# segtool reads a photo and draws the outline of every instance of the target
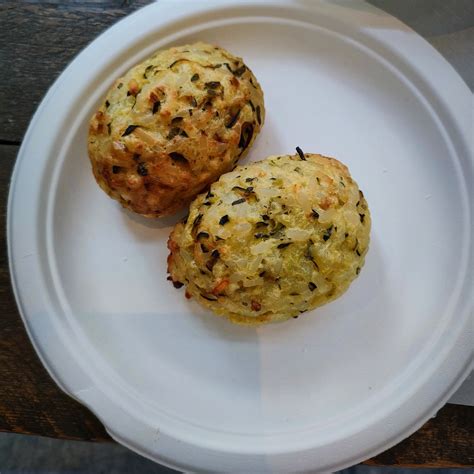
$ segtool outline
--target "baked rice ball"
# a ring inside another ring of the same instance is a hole
[[[94,175],[101,188],[125,207],[146,217],[158,217],[172,214],[189,203],[223,173],[232,169],[240,158],[246,154],[262,127],[265,115],[262,89],[254,75],[241,59],[221,48],[203,43],[197,43],[160,51],[131,69],[112,86],[98,110],[90,120],[88,150]]]
[[[272,156],[262,161],[239,167],[233,171],[222,176],[211,187],[208,193],[199,195],[191,205],[189,215],[185,221],[176,225],[169,238],[168,273],[176,288],[186,284],[186,297],[192,297],[218,315],[225,316],[235,323],[251,325],[285,320],[322,305],[340,296],[361,271],[368,248],[371,223],[369,210],[364,195],[350,175],[347,167],[335,159],[316,154],[305,154],[298,148],[299,154],[292,156]]]

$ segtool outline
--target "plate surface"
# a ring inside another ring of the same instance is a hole
[[[147,457],[184,470],[215,472],[310,472],[340,469],[382,451],[410,434],[440,408],[468,372],[472,357],[471,235],[472,192],[471,93],[451,67],[425,42],[404,25],[379,10],[360,2],[244,1],[173,2],[162,0],[126,18],[99,37],[74,60],[49,91],[29,127],[15,169],[9,201],[9,254],[16,297],[30,337],[50,374],[65,391],[92,409],[115,439]],[[243,57],[258,78],[266,95],[267,123],[245,162],[293,152],[295,147],[336,157],[347,164],[367,198],[373,217],[372,241],[364,270],[342,298],[299,319],[259,329],[237,327],[206,312],[166,282],[166,239],[177,218],[149,221],[129,214],[102,193],[94,182],[86,152],[88,119],[114,79],[158,48],[199,40],[216,43]]]

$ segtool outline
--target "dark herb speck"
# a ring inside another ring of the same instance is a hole
[[[240,108],[234,115],[230,117],[230,118],[226,124],[226,128],[232,128],[235,124],[237,121],[241,111]]]
[[[246,70],[247,69],[245,65],[243,65],[237,69],[233,71],[233,73],[236,77],[240,77]]]
[[[308,283],[308,289],[309,287],[310,291],[314,291],[317,287],[315,283],[311,282]]]
[[[207,295],[201,294],[200,295],[201,297],[209,301],[217,301],[217,297],[212,297]]]
[[[152,65],[148,65],[150,66],[147,66],[144,72],[143,76],[145,79],[149,78],[147,76],[150,71],[151,73],[151,70],[156,66]]]
[[[176,162],[183,163],[188,163],[188,160],[180,153],[176,152],[173,152],[169,153],[169,155],[172,160]]]
[[[172,63],[170,64],[168,68],[171,68],[179,62],[182,61],[186,60],[184,59],[178,59],[176,60]]]
[[[198,214],[198,215],[194,220],[192,226],[191,233],[194,233],[197,229],[203,217],[203,215],[202,214]]]
[[[137,173],[141,176],[146,176],[148,175],[148,171],[146,165],[146,163],[142,162],[143,163],[139,163],[137,167]]]
[[[197,241],[198,240],[201,238],[208,238],[209,236],[210,235],[206,232],[199,232],[196,237]]]
[[[236,205],[246,202],[246,199],[244,198],[240,198],[240,199],[233,201],[231,205],[233,206]]]
[[[195,81],[199,80],[199,74],[195,73],[191,78],[191,82],[195,82]]]
[[[300,147],[296,147],[296,150],[301,159],[301,160],[306,161],[305,155],[304,154]]]
[[[228,215],[224,215],[224,217],[223,215],[219,221],[219,224],[222,225],[224,225],[229,222],[229,217]]]
[[[216,89],[220,87],[221,85],[221,83],[217,81],[210,81],[212,82],[207,82],[205,83],[205,87],[211,89]]]
[[[179,134],[180,134],[181,130],[179,127],[174,127],[172,128],[171,128],[169,133],[166,138],[169,140],[173,139],[173,138]]]
[[[291,246],[291,242],[286,242],[288,243],[282,243],[277,246],[278,249],[283,249],[289,246],[290,244]]]
[[[159,100],[157,101],[153,104],[152,111],[153,115],[154,114],[159,111],[159,110],[161,106],[161,102]]]
[[[332,224],[328,229],[326,229],[325,233],[323,235],[323,240],[326,241],[330,238],[332,233],[333,228]]]
[[[138,126],[139,125],[129,125],[123,133],[122,136],[126,136],[132,133]]]
[[[242,125],[240,138],[238,146],[240,148],[242,148],[242,152],[248,147],[252,139],[254,130],[253,126],[250,122],[246,122]]]
[[[258,124],[261,125],[261,111],[260,106],[257,106],[256,108],[256,112],[257,120]]]

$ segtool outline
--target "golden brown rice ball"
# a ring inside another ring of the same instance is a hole
[[[223,173],[232,169],[240,158],[246,154],[262,127],[265,116],[263,93],[256,78],[242,60],[221,48],[203,43],[197,43],[160,51],[131,69],[112,86],[101,105],[90,121],[88,149],[94,175],[101,188],[125,207],[147,217],[158,217],[172,214],[186,205]]]
[[[212,185],[208,193],[199,195],[191,206],[189,216],[185,222],[176,225],[169,239],[168,271],[175,287],[186,285],[186,296],[192,297],[218,315],[225,316],[235,323],[251,325],[285,320],[322,305],[340,296],[361,271],[368,248],[371,220],[366,200],[345,165],[334,159],[315,154],[303,154],[300,149],[295,156],[272,156],[262,161],[240,167],[224,175]]]

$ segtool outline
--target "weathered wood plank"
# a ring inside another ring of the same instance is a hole
[[[365,462],[365,464],[376,465],[387,465],[409,467],[474,467],[474,408],[469,406],[451,405],[446,405],[436,416],[410,437],[397,445],[372,459]]]

